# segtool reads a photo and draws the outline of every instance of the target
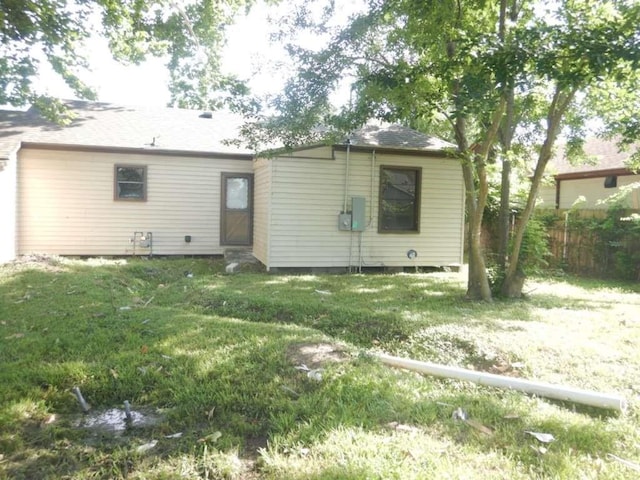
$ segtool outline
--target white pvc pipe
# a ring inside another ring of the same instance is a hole
[[[87,413],[90,409],[91,408],[84,398],[78,386],[73,386],[72,391],[76,397],[84,413]]]
[[[514,390],[549,398],[578,403],[603,408],[625,411],[627,407],[626,401],[623,397],[612,394],[606,394],[573,388],[554,385],[542,382],[538,382],[459,368],[391,356],[384,354],[375,355],[385,364],[396,367],[436,376],[469,381],[483,385]]]

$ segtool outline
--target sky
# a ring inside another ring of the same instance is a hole
[[[292,6],[285,1],[277,5],[266,5],[263,0],[258,0],[247,16],[240,16],[235,24],[227,29],[227,43],[222,56],[223,73],[232,73],[242,79],[249,79],[249,85],[254,93],[261,95],[280,92],[291,69],[282,65],[287,63],[288,57],[283,48],[270,42],[270,33],[274,28],[267,19],[270,15],[275,18],[289,12]],[[140,66],[127,66],[117,63],[111,56],[106,40],[102,38],[92,38],[87,45],[91,68],[90,72],[83,72],[82,77],[98,94],[98,101],[133,106],[166,106],[171,98],[168,89],[169,74],[163,60],[153,57]],[[68,99],[75,98],[72,92],[44,61],[43,68],[36,84],[43,91],[57,98]],[[342,24],[350,15],[363,9],[365,4],[360,0],[337,0],[337,14],[330,25],[335,26]],[[350,84],[348,78],[333,96],[335,103],[345,103],[349,100]],[[296,39],[303,47],[318,48],[324,45],[316,36],[302,34]],[[324,4],[320,2],[311,6]]]
[[[87,48],[90,53],[90,71],[82,73],[82,78],[97,91],[99,101],[124,105],[141,106],[166,106],[170,99],[168,88],[169,75],[163,59],[152,58],[141,65],[123,65],[117,62],[111,57],[106,40],[102,38],[92,38],[87,44]],[[283,51],[269,43],[269,26],[266,18],[268,11],[264,4],[260,3],[253,8],[248,16],[239,18],[238,23],[230,28],[227,35],[227,44],[223,56],[223,70],[251,80],[252,89],[259,93],[276,92],[284,83],[283,69],[271,69],[263,66],[260,72],[256,72],[259,63],[272,64],[285,59]],[[75,96],[61,79],[55,75],[44,61],[42,69],[36,84],[47,93],[58,98],[71,99]]]

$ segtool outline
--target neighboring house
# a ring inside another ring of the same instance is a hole
[[[586,209],[605,209],[609,207],[601,202],[619,191],[621,187],[640,181],[640,175],[634,173],[626,167],[625,161],[631,156],[631,152],[620,152],[614,142],[593,138],[585,141],[584,150],[590,161],[582,164],[573,165],[566,159],[562,145],[547,167],[547,175],[552,176],[552,181],[548,184],[541,187],[539,197],[542,201],[540,208],[551,208],[570,209],[580,197],[584,197],[584,202],[578,202],[575,208]],[[626,199],[626,203],[629,208],[640,209],[640,189],[635,189]]]
[[[251,151],[230,145],[243,119],[223,113],[205,114],[188,110],[157,108],[134,108],[95,103],[70,102],[77,116],[70,126],[58,127],[40,119],[34,112],[0,111],[0,193],[2,203],[0,261],[31,253],[70,255],[220,255],[229,247],[252,248],[254,256],[269,269],[307,267],[358,267],[453,266],[462,263],[464,219],[464,188],[460,163],[446,154],[451,145],[401,126],[369,126],[352,135],[351,144],[307,146],[258,159]]]
[[[17,146],[12,142],[5,142],[0,131],[0,264],[12,260],[15,256],[17,250],[16,239],[16,231],[17,213],[16,208],[17,190],[16,154]]]

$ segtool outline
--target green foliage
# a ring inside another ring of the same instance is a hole
[[[464,282],[458,274],[372,275],[276,275],[257,272],[225,275],[222,260],[167,259],[87,262],[43,257],[36,261],[25,259],[0,267],[0,436],[1,478],[145,479],[190,478],[268,479],[349,478],[478,478],[588,478],[598,465],[598,479],[632,479],[634,472],[604,458],[609,452],[637,463],[640,430],[635,402],[624,416],[447,379],[441,380],[385,367],[368,354],[378,351],[502,374],[536,378],[594,390],[626,392],[640,380],[640,358],[631,338],[639,333],[636,321],[620,326],[620,318],[634,319],[639,285],[572,281],[536,283],[530,300],[474,304],[463,302]],[[120,407],[127,398],[135,410],[159,415],[159,422],[148,426],[136,425],[120,434],[77,427],[76,422],[85,419],[69,389],[78,384],[95,412]],[[313,380],[295,366],[316,360],[296,357],[304,346],[331,344],[343,350],[344,362],[322,364],[322,381]],[[552,433],[557,439],[540,458],[539,444],[524,434],[525,430]],[[493,429],[491,436],[451,417],[457,407],[464,409],[472,420]],[[154,439],[158,443],[145,454],[137,450]],[[572,338],[572,349],[566,349],[566,338]]]
[[[462,116],[470,122],[470,141],[481,139],[503,90],[508,87],[518,87],[518,118],[533,128],[546,116],[549,98],[549,81],[579,89],[614,78],[622,79],[640,63],[636,31],[638,9],[634,2],[590,2],[548,3],[548,13],[536,2],[520,1],[514,3],[515,12],[503,38],[498,30],[500,3],[470,0],[462,2],[369,1],[344,24],[335,20],[342,12],[335,2],[316,2],[323,6],[310,9],[303,2],[293,3],[291,17],[277,20],[281,28],[277,40],[285,43],[297,67],[282,93],[269,106],[275,108],[280,118],[278,122],[263,124],[280,136],[309,134],[320,124],[347,131],[373,117],[439,130],[452,140],[452,123]],[[349,105],[333,106],[331,94],[346,82],[352,85]],[[325,47],[303,47],[299,42],[301,30],[315,36]]]
[[[82,79],[82,73],[88,68],[88,60],[82,50],[92,33],[99,33],[107,37],[113,57],[122,62],[139,63],[149,56],[165,56],[171,74],[170,85],[172,105],[205,108],[217,108],[226,98],[217,92],[226,90],[227,96],[243,93],[243,87],[236,79],[221,75],[219,67],[219,50],[224,41],[224,29],[242,7],[249,8],[252,0],[226,0],[222,2],[201,1],[189,2],[183,7],[177,2],[164,1],[56,0],[23,1],[18,0],[0,0],[0,104],[19,106],[34,104],[48,117],[66,123],[61,103],[34,89],[33,81],[42,63],[47,62],[79,98],[95,100],[95,93]]]
[[[636,190],[640,189],[640,181],[619,188],[617,192],[602,202],[608,206],[606,217],[602,220],[593,222],[591,228],[598,236],[598,247],[604,258],[612,258],[610,262],[613,266],[613,277],[628,280],[637,280],[640,275],[640,252],[637,248],[640,244],[640,220],[637,214],[628,215],[628,197]]]
[[[613,273],[614,278],[618,278],[626,280],[638,280],[640,276],[640,252],[638,248],[640,244],[640,220],[636,215],[626,216],[621,209],[610,209],[605,220],[593,226],[594,231],[598,233],[600,251],[607,257],[612,257]]]
[[[372,118],[401,123],[440,134],[456,143],[464,172],[469,223],[476,234],[470,236],[470,298],[485,298],[482,258],[477,235],[487,191],[487,166],[491,152],[511,158],[526,150],[540,153],[536,167],[541,177],[559,133],[565,130],[573,148],[584,133],[584,123],[606,109],[612,116],[606,120],[613,125],[616,110],[591,100],[591,91],[607,85],[609,94],[638,99],[637,89],[627,74],[637,71],[640,61],[640,39],[637,32],[639,10],[636,1],[604,1],[536,2],[527,0],[495,2],[472,0],[443,2],[402,0],[383,2],[370,0],[345,23],[334,19],[343,13],[334,1],[321,2],[327,8],[309,8],[298,2],[290,17],[281,22],[280,41],[288,41],[287,47],[296,67],[283,93],[266,103],[269,114],[276,110],[276,118],[257,113],[245,128],[252,146],[277,137],[287,145],[321,139],[324,133],[334,136],[348,132]],[[533,190],[523,211],[523,226],[518,231],[513,254],[514,268],[522,270],[517,261],[522,236],[537,196]],[[336,106],[332,104],[332,93],[350,84],[350,102]],[[300,44],[301,31],[320,35],[316,44],[306,48]],[[516,136],[499,146],[496,137],[500,125],[504,137]],[[318,132],[318,125],[326,126],[326,130]]]
[[[493,95],[491,73],[483,62],[485,58],[479,53],[495,40],[483,35],[496,22],[496,12],[484,2],[465,2],[460,13],[455,2],[368,2],[367,9],[354,14],[344,26],[335,27],[334,17],[341,12],[333,10],[333,2],[325,2],[327,7],[317,19],[303,5],[293,9],[292,17],[281,22],[280,41],[289,40],[288,50],[299,67],[287,84],[283,92],[269,104],[277,110],[279,120],[255,124],[271,129],[289,145],[309,134],[320,124],[345,133],[374,117],[408,124],[428,121],[438,116],[451,120],[452,108],[450,101],[442,96],[450,89],[448,82],[465,68],[464,103],[469,112]],[[300,30],[321,31],[325,49],[304,48],[295,43]],[[333,109],[331,94],[343,85],[346,78],[351,82],[351,103]],[[453,61],[446,62],[447,53],[445,41],[447,35],[455,36],[459,48]]]
[[[527,223],[521,248],[521,268],[526,275],[536,275],[541,273],[548,265],[548,259],[551,254],[548,242],[548,234],[543,220],[537,217],[533,217]]]
[[[640,216],[636,213],[630,213],[626,205],[626,198],[630,190],[639,186],[633,184],[626,188],[622,188],[608,199],[609,206],[604,216],[583,216],[579,209],[568,211],[568,217],[562,216],[549,215],[546,229],[566,233],[568,240],[569,249],[580,249],[580,257],[593,259],[593,266],[583,273],[600,277],[636,281],[640,278]],[[553,263],[553,267],[561,267],[573,272],[577,272],[580,266],[571,261],[563,265],[559,258]]]

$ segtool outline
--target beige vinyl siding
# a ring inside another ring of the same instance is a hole
[[[13,260],[15,258],[16,250],[16,185],[17,180],[16,167],[16,158],[15,154],[11,154],[9,159],[4,160],[0,159],[0,264]]]
[[[338,230],[338,214],[343,210],[346,168],[346,152],[335,151],[336,160],[320,160],[278,157],[272,160],[272,180],[269,261],[267,267],[330,267],[359,265],[359,245],[361,236],[362,266],[401,266],[424,265],[438,266],[462,263],[463,221],[463,183],[460,165],[457,160],[412,156],[377,154],[372,165],[372,154],[359,152],[350,155],[347,201],[347,210],[351,209],[351,196],[365,197],[368,228],[362,233]],[[377,218],[380,165],[422,167],[422,183],[420,221],[420,233],[393,234],[389,233],[379,234],[377,230]],[[413,263],[406,255],[409,248],[418,251],[418,259]]]
[[[640,182],[640,175],[621,175],[617,177],[617,188],[604,188],[605,177],[588,178],[586,179],[562,180],[560,183],[560,197],[559,208],[564,209],[569,209],[580,196],[585,196],[585,203],[581,203],[579,208],[588,209],[605,209],[609,207],[598,202],[619,191],[620,187],[636,182]],[[640,208],[640,189],[636,189],[627,199],[627,206],[636,209]]]
[[[540,186],[537,197],[538,199],[536,206],[543,209],[554,209],[556,205],[556,191],[555,180],[551,179],[552,180],[547,180]]]
[[[21,254],[39,252],[68,255],[124,255],[134,253],[129,240],[136,231],[153,233],[153,254],[221,254],[223,250],[219,243],[220,235],[220,176],[222,171],[244,173],[251,173],[251,161],[95,152],[57,151],[34,149],[23,149],[20,153],[20,167],[18,172],[19,202],[18,248]],[[114,201],[114,168],[116,164],[147,165],[147,202]],[[184,235],[192,235],[191,244],[184,241]]]
[[[253,255],[261,262],[265,265],[268,265],[269,255],[268,249],[269,245],[269,230],[270,208],[271,182],[271,162],[266,159],[258,159],[254,161],[254,191],[253,234]]]
[[[333,146],[319,146],[310,148],[296,149],[291,152],[287,152],[278,156],[281,158],[302,158],[325,159],[333,159]]]

